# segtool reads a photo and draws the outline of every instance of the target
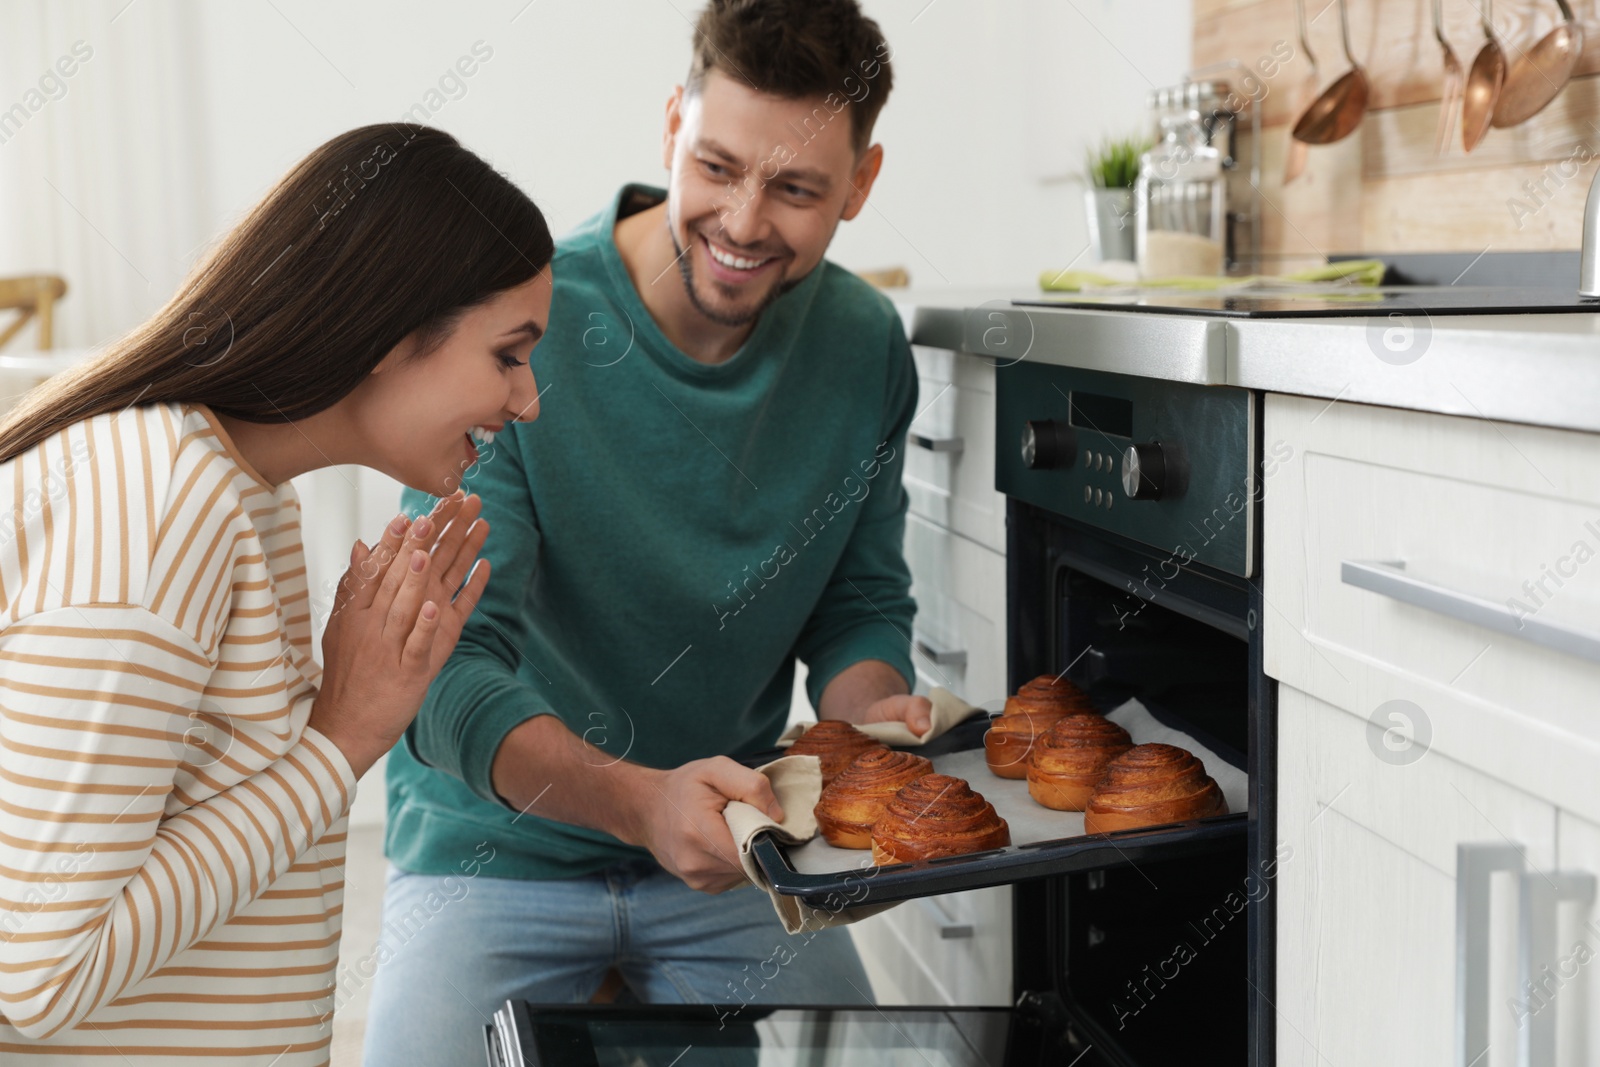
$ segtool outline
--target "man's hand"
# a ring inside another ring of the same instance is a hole
[[[904,694],[899,694],[882,698],[869,705],[865,712],[862,723],[889,722],[903,721],[915,736],[922,737],[932,726],[932,704],[926,697]]]
[[[781,822],[784,815],[767,777],[724,756],[693,761],[671,771],[653,772],[648,778],[651,788],[640,796],[640,841],[665,869],[692,888],[706,893],[720,893],[747,880],[722,811],[733,800],[743,801]]]
[[[862,660],[839,672],[826,686],[817,707],[818,719],[837,719],[857,725],[875,722],[905,722],[914,735],[921,737],[932,728],[932,703],[926,698],[908,694],[906,680],[888,663],[877,660]]]

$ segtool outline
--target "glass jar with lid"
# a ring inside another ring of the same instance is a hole
[[[1222,151],[1212,145],[1212,106],[1217,90],[1216,83],[1193,83],[1152,92],[1150,99],[1160,126],[1161,140],[1143,156],[1135,190],[1136,256],[1141,277],[1151,278],[1189,275],[1216,276],[1224,274],[1226,233],[1227,188]]]

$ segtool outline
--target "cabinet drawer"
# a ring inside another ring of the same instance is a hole
[[[1265,653],[1267,673],[1386,728],[1407,719],[1440,751],[1591,818],[1600,818],[1600,791],[1592,789],[1592,769],[1600,759],[1599,662],[1539,641],[1542,625],[1579,633],[1600,633],[1600,525],[1600,436],[1300,398],[1270,396],[1266,406],[1267,473],[1264,508]],[[1523,621],[1522,632],[1501,632],[1471,612],[1499,612]],[[1375,576],[1380,586],[1409,585],[1413,591],[1369,588]]]
[[[986,359],[914,345],[919,378],[919,410],[908,437],[905,479],[911,511],[1002,553],[1005,548],[1005,498],[994,489],[994,367]],[[951,444],[959,439],[961,448],[952,451]]]
[[[919,692],[938,685],[971,702],[998,710],[1005,696],[1005,559],[1001,555],[914,514],[908,516],[904,551],[912,576],[912,593],[917,603],[913,660],[920,681]],[[937,662],[939,653],[965,656],[962,662]]]
[[[1012,1002],[1012,911],[1010,887],[998,887],[910,901],[849,927],[881,1003],[1009,1006]]]

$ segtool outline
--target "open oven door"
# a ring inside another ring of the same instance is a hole
[[[485,1032],[490,1067],[819,1067],[1043,1067],[1071,1062],[1059,1057],[1059,1035],[1044,1018],[1025,1008],[942,1008],[782,1007],[694,1005],[674,1006],[542,1006],[508,1000]]]

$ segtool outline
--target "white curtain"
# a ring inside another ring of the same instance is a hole
[[[201,96],[190,6],[159,0],[89,0],[67,4],[45,0],[6,0],[0,38],[0,276],[39,272],[65,276],[70,290],[57,310],[57,348],[102,346],[142,320],[169,297],[209,238],[203,192]]]

